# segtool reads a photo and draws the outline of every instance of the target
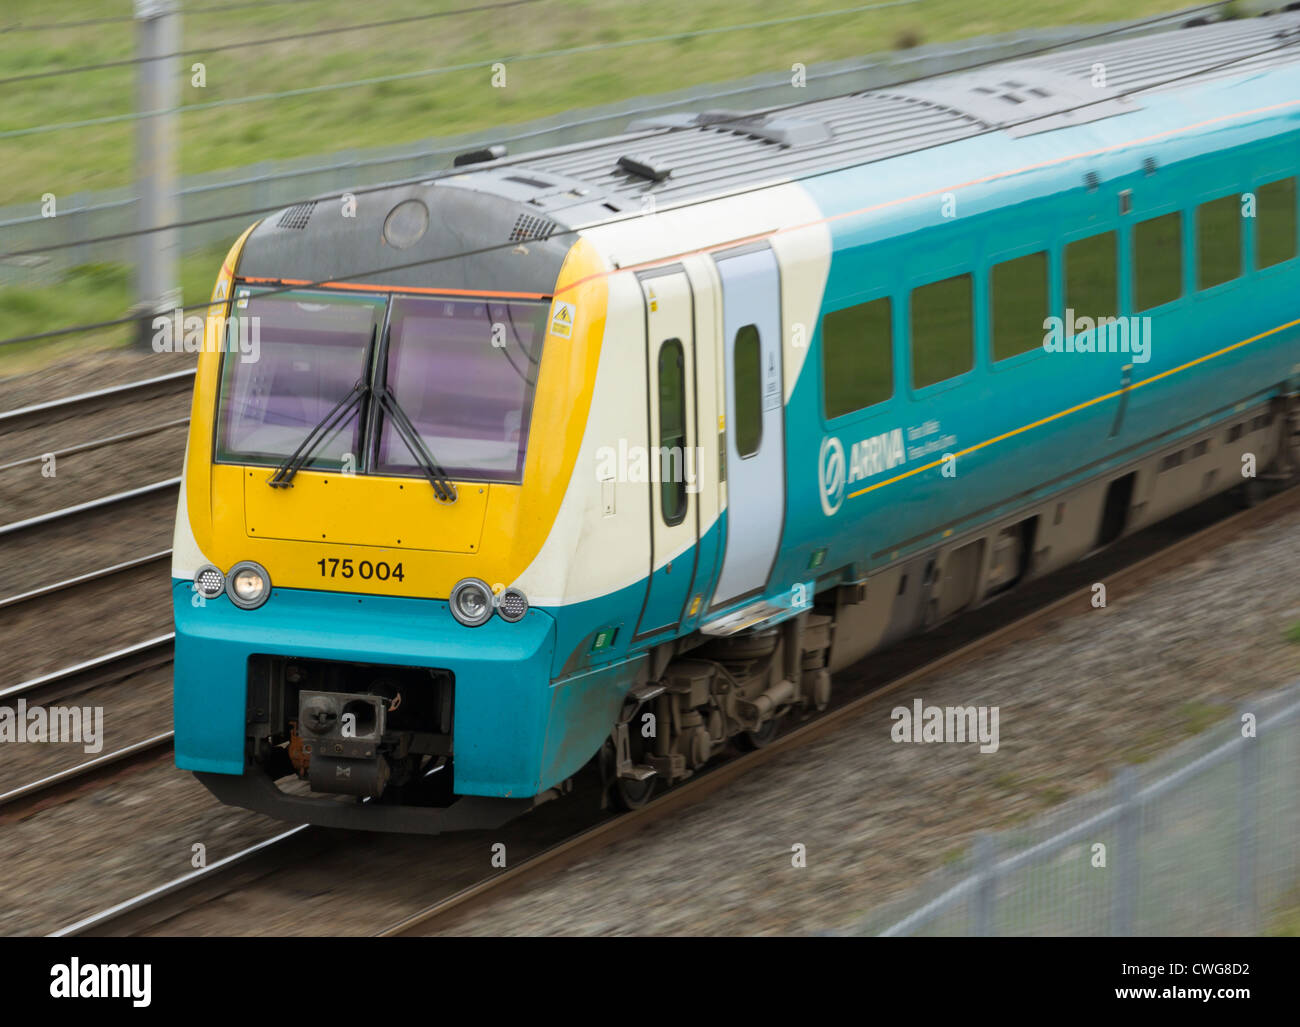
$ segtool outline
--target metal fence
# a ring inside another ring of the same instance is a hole
[[[182,253],[229,241],[259,215],[315,195],[346,192],[378,183],[413,179],[451,166],[453,156],[489,143],[505,143],[513,154],[617,134],[631,119],[680,107],[749,109],[827,97],[921,76],[939,74],[975,63],[1003,59],[1110,30],[1125,29],[1126,22],[1019,32],[878,54],[871,57],[814,65],[806,69],[806,86],[793,88],[791,71],[771,72],[724,85],[705,86],[574,111],[492,132],[430,138],[417,143],[280,160],[184,177],[180,194],[180,222],[187,223],[179,235]],[[57,217],[42,217],[41,201],[0,208],[0,256],[0,285],[49,284],[71,267],[97,262],[122,262],[123,241],[93,241],[103,236],[132,231],[136,227],[135,186],[111,190],[57,198]],[[1162,25],[1127,23],[1131,32],[1156,31]],[[1187,17],[1176,11],[1162,20],[1163,27]],[[36,254],[12,255],[52,245],[64,248]]]
[[[1243,705],[1238,715],[1152,762],[1117,772],[1112,787],[1066,803],[1024,827],[980,834],[963,859],[936,873],[912,894],[877,910],[849,933],[890,936],[1177,935],[1257,934],[1267,929],[1269,917],[1283,907],[1300,903],[1300,685],[1299,681],[1283,691]],[[1247,716],[1255,729],[1252,737],[1245,728]]]

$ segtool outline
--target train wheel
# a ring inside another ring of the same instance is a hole
[[[656,788],[657,776],[653,776],[640,781],[617,777],[617,761],[613,740],[608,740],[601,751],[602,775],[605,781],[609,783],[609,792],[617,808],[626,811],[630,811],[642,808],[652,799]],[[630,738],[633,764],[639,762],[642,748],[633,740],[638,736],[634,732]]]
[[[617,779],[615,785],[615,799],[620,808],[627,811],[635,810],[643,807],[650,801],[654,794],[657,777],[651,777],[641,781],[635,781],[624,779]]]
[[[739,746],[746,751],[752,751],[763,748],[775,738],[779,730],[780,718],[774,717],[764,723],[758,731],[745,731],[738,734],[736,740]]]

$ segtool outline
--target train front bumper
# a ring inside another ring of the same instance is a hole
[[[454,674],[453,757],[455,794],[527,801],[553,782],[543,781],[543,758],[551,700],[549,684],[555,633],[552,617],[535,608],[514,625],[496,617],[474,629],[457,623],[442,601],[275,588],[265,603],[254,611],[237,608],[223,595],[197,606],[191,581],[173,579],[173,603],[176,631],[174,677],[175,759],[177,767],[198,772],[213,791],[212,775],[246,775],[247,666],[254,654],[438,669]]]

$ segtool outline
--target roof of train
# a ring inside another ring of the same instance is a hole
[[[391,284],[424,284],[436,277],[443,287],[474,288],[505,277],[518,289],[544,294],[552,288],[573,238],[570,233],[644,212],[646,195],[660,209],[892,158],[995,131],[1023,137],[1141,110],[1146,96],[1224,77],[1239,77],[1300,62],[1300,11],[1123,38],[892,86],[761,111],[666,115],[634,124],[623,135],[458,167],[425,179],[380,186],[351,219],[314,217],[320,199],[298,204],[262,221],[241,254],[240,277],[329,281],[342,276]],[[1094,66],[1105,64],[1105,86],[1093,86]],[[502,245],[509,247],[509,269],[501,270]]]
[[[572,224],[604,219],[566,216],[595,201],[611,201],[610,210],[636,207],[647,192],[668,204],[709,194],[881,160],[1000,128],[1017,137],[1089,122],[1141,108],[1143,95],[1300,62],[1300,11],[1130,37],[913,82],[748,114],[729,112],[671,115],[634,122],[626,135],[462,169],[466,172],[495,169],[490,178],[521,184],[540,198],[535,206],[558,212],[557,221]],[[581,183],[583,199],[555,195],[557,189]],[[1105,64],[1105,87],[1093,86],[1094,65]],[[528,173],[542,173],[530,183]]]

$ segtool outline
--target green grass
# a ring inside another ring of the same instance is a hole
[[[1276,937],[1300,937],[1300,887],[1296,887],[1289,895],[1282,908],[1270,918],[1263,932],[1265,936]]]
[[[122,317],[132,304],[131,270],[123,264],[89,264],[72,268],[55,284],[39,287],[12,287],[0,289],[0,320],[6,337],[33,334],[58,326],[97,322]],[[0,347],[0,377],[36,369],[54,359],[61,359],[76,352],[117,347],[130,343],[130,332],[125,325],[48,341],[33,341]],[[228,247],[224,244],[183,256],[180,271],[183,302],[187,305],[201,303],[209,298],[220,266]]]
[[[1128,19],[1186,6],[1170,0],[1054,0],[975,6],[964,0],[924,0],[912,5],[571,56],[509,63],[514,55],[649,37],[853,7],[855,0],[806,0],[795,8],[772,0],[666,0],[649,6],[610,0],[541,0],[505,11],[468,14],[397,26],[181,58],[183,105],[478,61],[507,61],[507,88],[491,88],[491,69],[483,68],[182,115],[180,146],[182,171],[188,173],[345,149],[407,142],[452,133],[483,130],[629,97],[698,85],[905,46],[1033,27]],[[134,124],[122,123],[0,140],[0,204],[34,201],[47,191],[57,195],[130,183]],[[184,49],[426,13],[427,0],[384,0],[362,7],[342,0],[310,0],[304,3],[184,16]],[[125,67],[0,86],[0,130],[124,114],[133,109],[133,68]],[[59,30],[0,33],[0,77],[130,58],[134,51],[130,23]],[[129,0],[7,0],[0,24],[45,23],[130,13]],[[206,65],[206,87],[193,88],[189,69],[196,60]]]
[[[1288,642],[1300,645],[1300,621],[1290,627],[1286,632],[1285,637]]]

